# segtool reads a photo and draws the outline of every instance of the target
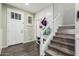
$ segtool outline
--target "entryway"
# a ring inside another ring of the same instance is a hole
[[[2,18],[3,22],[2,20],[3,26],[3,36],[2,36],[3,38],[1,44],[2,44],[2,48],[1,55],[4,56],[11,56],[9,55],[14,56],[18,56],[16,55],[20,56],[24,55],[22,56],[29,56],[27,55],[32,56],[37,56],[35,55],[39,56],[41,54],[38,52],[42,52],[40,50],[40,43],[37,39],[36,32],[37,32],[36,25],[37,20],[35,19],[37,15],[38,20],[39,18],[40,20],[43,16],[47,18],[51,16],[52,19],[52,17],[51,13],[53,13],[48,11],[52,11],[53,8],[50,7],[52,7],[52,3],[45,3],[47,4],[43,3],[37,3],[39,4],[35,3],[29,3],[29,6],[26,5],[26,3],[5,3],[3,4],[2,2],[2,9],[1,13],[2,11],[2,16],[3,16]],[[41,13],[43,9],[43,12],[46,7],[46,11],[43,13]],[[39,16],[38,18],[38,14],[40,14]],[[46,13],[46,15],[43,14]],[[38,7],[39,6],[41,7]]]
[[[16,44],[23,43],[24,39],[24,13],[21,11],[14,9],[9,9],[8,7],[7,12],[7,44],[8,46]]]

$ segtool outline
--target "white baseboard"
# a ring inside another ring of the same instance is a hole
[[[30,41],[25,41],[21,43],[26,43],[31,42],[36,40],[28,40]],[[9,46],[5,45],[1,47],[0,50],[3,48],[5,48]]]
[[[4,46],[1,47],[4,48],[9,47],[6,45]]]
[[[31,40],[29,41],[25,41],[22,43],[26,43],[31,42],[36,40]],[[1,47],[0,50],[2,50],[2,48],[5,48],[9,46],[5,45]]]
[[[29,41],[25,41],[22,43],[26,43],[31,42],[36,40],[31,40]]]

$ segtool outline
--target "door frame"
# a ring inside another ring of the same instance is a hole
[[[15,8],[7,8],[7,25],[8,23],[8,18],[9,20],[8,12],[11,10],[17,11],[23,13],[23,18],[22,18],[24,22],[24,12]],[[22,43],[24,43],[24,25],[23,28],[23,38]],[[9,27],[6,28],[7,32],[7,33],[6,37],[7,35],[6,39],[8,36],[8,32],[7,28]],[[7,41],[7,46],[6,44],[7,47],[10,46]],[[8,38],[7,40],[8,41]]]

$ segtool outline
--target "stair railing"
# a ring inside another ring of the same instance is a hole
[[[50,43],[50,41],[51,41],[53,36],[55,32],[54,29],[54,25],[56,25],[55,22],[57,22],[57,20],[60,16],[60,14],[58,14],[55,18],[51,18],[54,20],[50,21],[49,21],[48,25],[42,30],[41,29],[40,35],[41,33],[40,46],[40,54],[41,56],[46,55],[44,53]],[[50,32],[49,35],[44,35],[44,32],[49,28],[50,28]],[[59,26],[57,26],[57,27],[58,27]],[[56,30],[56,29],[55,28],[55,30]]]

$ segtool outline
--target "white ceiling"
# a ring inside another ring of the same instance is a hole
[[[32,13],[36,13],[45,8],[53,4],[51,3],[29,3],[29,5],[25,5],[25,3],[6,3],[9,5],[22,9],[28,11]]]

